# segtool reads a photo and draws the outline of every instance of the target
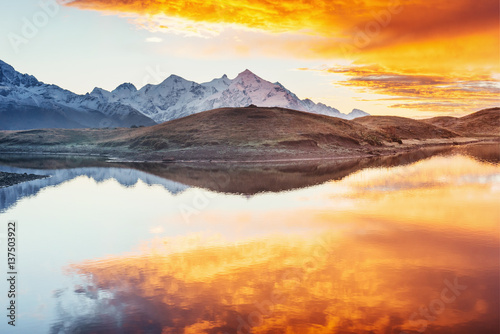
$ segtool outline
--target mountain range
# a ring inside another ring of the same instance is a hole
[[[147,126],[172,120],[216,108],[255,105],[261,107],[281,107],[347,119],[351,119],[369,115],[357,108],[348,114],[341,113],[336,109],[321,103],[315,103],[309,99],[302,100],[278,82],[272,83],[261,78],[247,69],[231,80],[226,75],[202,84],[187,80],[175,75],[171,75],[158,85],[148,84],[138,90],[132,83],[123,83],[111,92],[97,87],[90,93],[79,95],[55,85],[43,83],[31,75],[19,73],[10,65],[0,60],[0,129],[9,130],[47,128],[89,128]]]
[[[154,125],[155,122],[135,109],[121,103],[101,101],[89,95],[79,95],[54,85],[44,83],[37,80],[34,76],[17,72],[12,66],[0,61],[0,129],[14,130],[19,129],[55,128],[120,127],[134,125]]]

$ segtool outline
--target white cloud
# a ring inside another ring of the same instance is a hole
[[[147,39],[146,37],[146,42],[155,43],[159,43],[163,41],[163,39],[159,37],[148,37]]]

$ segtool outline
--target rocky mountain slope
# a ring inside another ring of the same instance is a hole
[[[175,75],[170,76],[158,85],[147,85],[138,90],[135,86],[129,83],[122,84],[110,92],[100,88],[96,88],[89,94],[103,102],[117,102],[131,107],[140,111],[160,123],[208,110],[227,107],[245,107],[253,104],[260,107],[280,107],[347,119],[351,119],[369,115],[358,108],[346,115],[333,108],[320,103],[316,104],[309,99],[302,100],[278,82],[272,83],[261,78],[250,71],[246,70],[231,80],[225,75],[220,78],[201,84],[187,80]]]
[[[68,128],[105,127],[128,127],[132,125],[153,125],[155,122],[132,107],[116,102],[110,102],[102,101],[89,95],[79,95],[54,85],[46,84],[37,80],[34,76],[17,72],[13,67],[0,60],[0,129]]]
[[[252,104],[261,107],[280,107],[348,119],[369,115],[357,108],[347,115],[340,113],[337,109],[306,99],[302,100],[279,83],[271,83],[246,70],[233,79],[229,79],[226,75],[202,84],[187,80],[175,75],[171,75],[158,85],[149,84],[139,89],[130,83],[121,84],[111,92],[97,87],[90,93],[79,95],[54,85],[46,84],[37,80],[34,76],[17,72],[7,63],[0,61],[0,129],[27,129],[46,128],[127,127],[134,125],[150,125],[180,118],[208,110],[226,107],[244,107]]]

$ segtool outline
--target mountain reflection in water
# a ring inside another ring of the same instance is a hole
[[[45,187],[55,186],[80,176],[86,176],[100,182],[109,179],[114,179],[124,186],[133,186],[140,180],[149,185],[160,185],[175,195],[192,186],[220,192],[247,195],[252,195],[263,192],[276,192],[303,188],[334,180],[340,180],[348,175],[365,168],[388,167],[410,164],[436,155],[465,154],[481,161],[498,163],[500,159],[500,147],[497,143],[485,145],[473,145],[458,147],[447,147],[431,148],[390,156],[368,158],[294,162],[252,163],[231,164],[227,163],[182,163],[176,164],[154,163],[109,163],[101,158],[89,157],[76,157],[13,155],[0,156],[0,171],[15,173],[30,173],[42,175],[48,175],[52,177],[22,183],[6,188],[0,188],[0,211],[7,209],[18,200],[35,194]]]
[[[21,257],[37,275],[32,277],[24,270],[23,289],[50,281],[36,292],[46,299],[40,305],[23,295],[26,314],[36,313],[36,320],[26,317],[23,324],[52,333],[450,333],[499,333],[500,227],[500,170],[497,144],[419,151],[393,157],[301,164],[227,166],[160,164],[109,164],[102,161],[45,159],[27,161],[13,159],[0,161],[3,169],[29,168],[54,173],[59,168],[68,177],[45,192],[39,190],[0,213],[0,219],[19,215],[25,252]],[[79,219],[59,222],[68,212],[40,215],[31,222],[29,212],[39,210],[46,214],[58,206],[44,208],[55,199],[73,196],[60,211],[68,210]],[[29,247],[40,249],[52,262],[36,267],[38,259]],[[185,204],[192,205],[187,217],[176,211]],[[81,177],[88,177],[100,182],[81,182]],[[30,231],[46,231],[42,238]],[[201,198],[207,201],[204,206],[193,200]],[[105,202],[112,194],[114,203]]]
[[[138,332],[143,329],[153,333],[475,333],[499,333],[499,227],[500,171],[497,165],[482,163],[465,156],[436,157],[414,164],[386,169],[369,169],[317,188],[317,195],[325,206],[320,210],[303,208],[291,209],[286,214],[286,226],[305,227],[304,233],[268,235],[264,237],[230,241],[204,233],[175,237],[157,238],[143,245],[142,251],[134,256],[117,256],[75,263],[67,268],[68,274],[85,278],[85,282],[66,293],[79,295],[79,305],[86,305],[86,309],[71,313],[75,307],[60,296],[60,307],[66,311],[52,329],[82,332],[89,328],[100,328],[108,332]],[[243,225],[236,212],[218,212],[225,222]],[[276,223],[273,210],[258,214],[257,220]],[[198,218],[209,224],[217,224],[217,213]]]

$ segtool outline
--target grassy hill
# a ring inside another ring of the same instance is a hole
[[[420,121],[408,118],[393,116],[367,116],[353,120],[357,123],[361,124],[374,131],[385,133],[389,138],[398,139],[416,139],[420,140],[425,139],[450,138],[459,137],[460,135],[454,132],[444,128]]]
[[[308,152],[325,150],[330,151],[340,151],[346,148],[356,148],[363,144],[367,144],[374,139],[382,140],[384,135],[353,122],[337,118],[280,108],[266,108],[248,107],[246,108],[225,108],[212,110],[146,128],[142,128],[122,134],[107,142],[106,145],[129,145],[130,148],[164,150],[181,150],[188,151],[193,149],[216,150],[221,153],[230,150],[244,149],[250,151],[264,149],[278,151],[295,150]]]
[[[464,136],[474,136],[478,137],[487,136],[495,136],[500,137],[500,108],[492,108],[490,109],[486,109],[458,118],[457,117],[441,116],[423,120],[423,122],[451,130]]]
[[[498,136],[500,108],[485,110],[460,118],[438,118],[422,121],[402,117],[388,116],[369,116],[350,121],[327,116],[280,108],[268,108],[249,107],[245,108],[224,108],[207,111],[149,127],[108,129],[42,129],[23,131],[0,131],[0,151],[25,151],[65,153],[106,154],[140,160],[262,160],[346,157],[394,153],[420,145],[443,144],[464,141],[466,136]]]

